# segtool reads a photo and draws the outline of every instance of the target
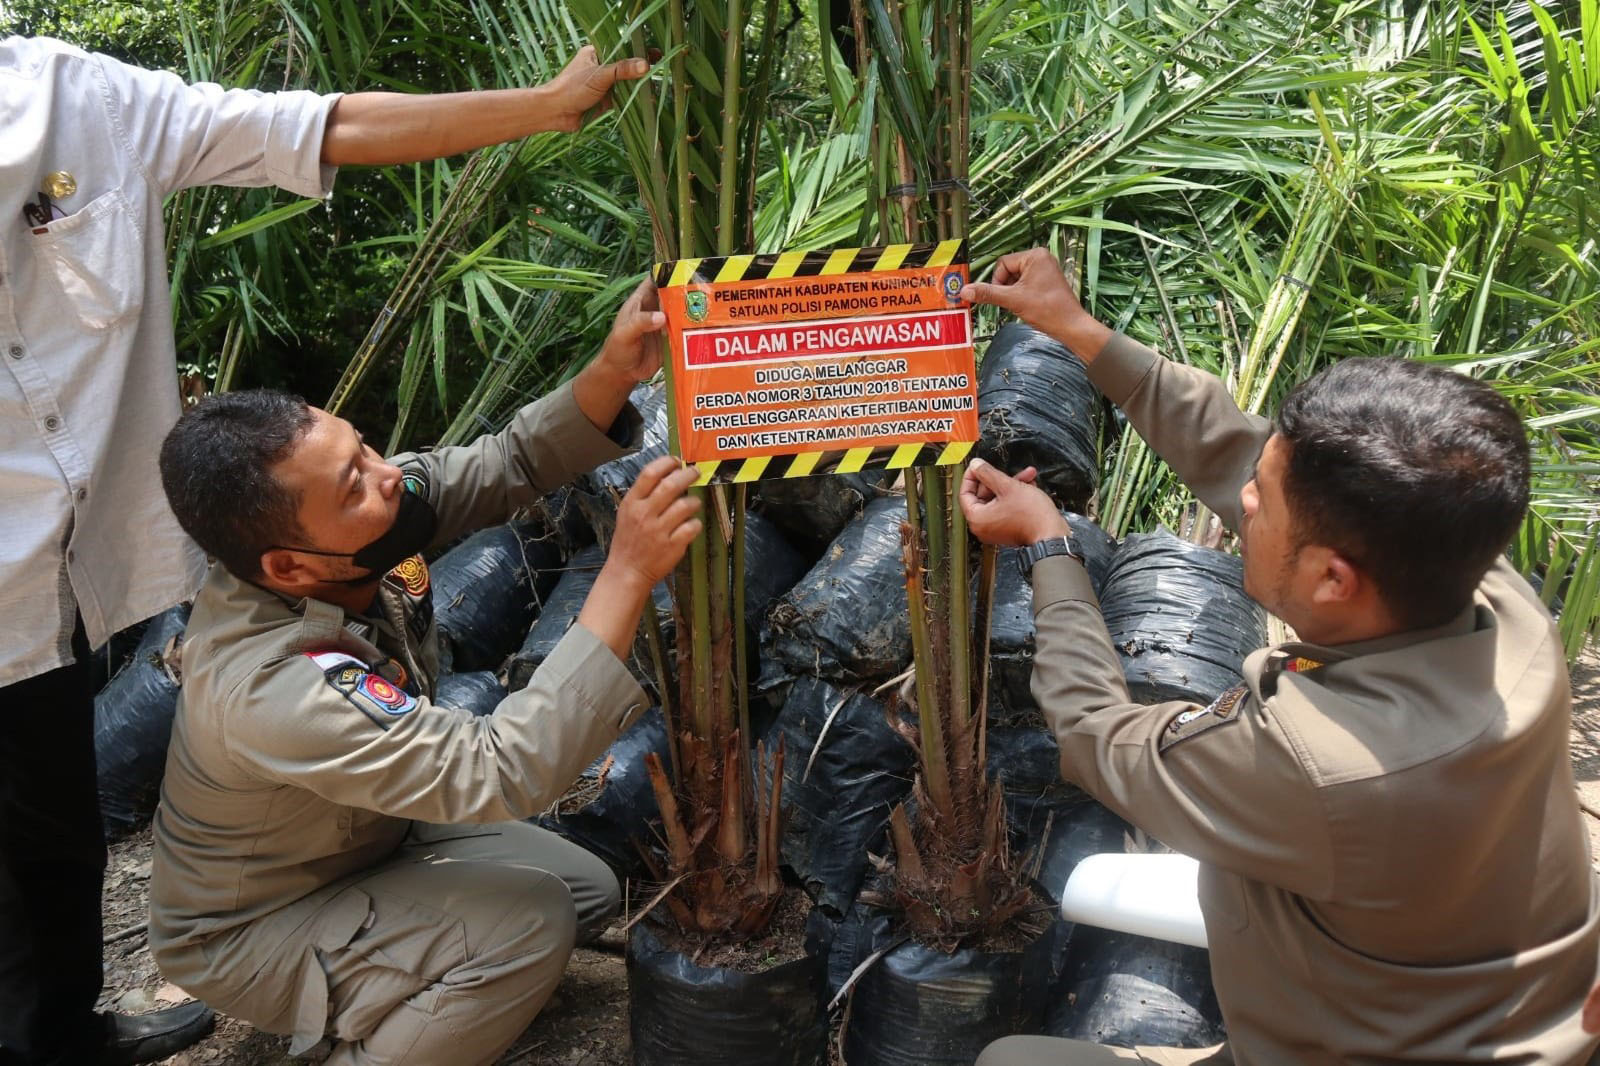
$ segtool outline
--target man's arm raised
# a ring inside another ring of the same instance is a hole
[[[969,284],[962,294],[971,302],[991,304],[1013,312],[1027,323],[1064,344],[1086,364],[1091,381],[1125,413],[1137,432],[1228,527],[1237,530],[1241,516],[1240,491],[1247,482],[1272,429],[1267,419],[1242,413],[1221,381],[1203,371],[1166,360],[1148,348],[1096,321],[1081,305],[1053,256],[1043,248],[1001,257],[990,282]]]
[[[440,158],[546,131],[577,132],[588,113],[606,105],[611,88],[619,81],[643,78],[650,64],[641,57],[603,65],[598,63],[594,46],[584,46],[558,76],[546,84],[530,88],[435,94],[368,92],[348,94],[338,100],[328,118],[322,145],[322,162],[330,166],[395,164]]]

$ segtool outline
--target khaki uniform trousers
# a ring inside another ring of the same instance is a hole
[[[1038,1036],[1011,1036],[987,1045],[975,1066],[1126,1066],[1133,1063],[1164,1066],[1231,1066],[1232,1058],[1225,1045],[1201,1049],[1187,1049],[1156,1047],[1120,1048],[1067,1039]]]
[[[535,1017],[559,983],[574,945],[599,934],[619,909],[620,893],[614,874],[598,857],[548,831],[517,822],[485,826],[415,826],[397,853],[372,870],[289,905],[307,912],[293,935],[257,945],[260,969],[229,999],[201,989],[213,1005],[268,1032],[295,1034],[291,1052],[304,1053],[325,1035],[335,1042],[325,1066],[486,1066],[498,1058]]]

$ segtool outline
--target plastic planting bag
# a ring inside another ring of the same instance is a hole
[[[1047,1025],[1048,1034],[1128,1048],[1140,1045],[1199,1048],[1220,1044],[1225,1037],[1210,974],[1207,950],[1084,925],[1075,926],[1069,950],[1063,995],[1058,999]]]
[[[1089,801],[1086,793],[1061,777],[1058,745],[1054,734],[1043,728],[1018,728],[998,727],[990,729],[987,744],[987,765],[990,778],[1002,784],[1010,829],[1024,841],[1030,841],[1042,835],[1049,824]]]
[[[1037,883],[1049,898],[1059,902],[1063,895],[1068,878],[1079,862],[1093,854],[1124,853],[1134,838],[1135,831],[1132,826],[1100,803],[1087,798],[1083,802],[1056,813],[1046,832],[1042,824],[1030,839],[1030,847],[1042,850]]]
[[[843,530],[822,557],[772,609],[762,645],[792,673],[848,682],[881,680],[899,673],[910,661],[911,645],[899,530],[906,515],[906,497],[896,494],[875,499]]]
[[[770,520],[798,547],[807,553],[812,562],[861,511],[867,503],[878,497],[892,478],[891,472],[877,469],[859,473],[788,479],[773,479],[756,483],[752,489],[751,506]]]
[[[519,649],[507,664],[507,685],[513,691],[525,687],[539,665],[548,657],[576,619],[605,559],[605,553],[596,545],[573,555],[547,599],[544,608]],[[750,636],[748,644],[753,658],[757,643],[755,637],[772,602],[791,587],[805,569],[802,558],[771,524],[756,514],[747,514],[745,528],[745,599],[746,621]],[[664,653],[674,655],[675,627],[667,585],[664,581],[653,590],[652,601],[656,609]],[[647,656],[635,656],[632,665],[635,675],[652,691],[655,685],[654,668]]]
[[[466,673],[445,673],[438,678],[434,700],[438,705],[467,711],[476,716],[483,716],[492,713],[509,693],[492,671],[475,671]]]
[[[664,719],[659,709],[652,709],[631,725],[594,764],[587,768],[559,804],[552,810],[534,819],[534,823],[564,836],[602,858],[619,877],[644,877],[648,873],[638,848],[656,838],[651,825],[659,821],[659,811],[646,766],[646,756],[654,752],[665,766],[671,766]]]
[[[597,545],[593,545],[572,556],[560,572],[557,582],[545,598],[537,619],[527,633],[521,646],[507,663],[505,672],[507,688],[511,691],[518,691],[526,686],[537,668],[554,650],[576,619],[605,559],[605,552]]]
[[[1118,648],[1133,699],[1147,704],[1182,699],[1205,704],[1239,682],[1244,657],[1266,643],[1266,623],[1264,611],[1244,593],[1242,559],[1183,541],[1165,530],[1128,536],[1117,552],[1100,598],[1103,614],[1114,645]]]
[[[150,620],[127,665],[95,697],[95,744],[99,800],[108,839],[115,839],[138,828],[151,817],[157,804],[180,686],[176,667],[177,650],[189,617],[189,605],[179,605]]]
[[[726,968],[698,966],[683,954],[664,946],[645,922],[636,926],[631,934],[627,959],[632,1053],[634,1066],[822,1066],[826,1063],[828,1034],[825,923],[814,921],[807,923],[806,956],[753,975]]]
[[[747,511],[745,523],[745,605],[747,630],[752,637],[759,633],[768,611],[775,600],[794,587],[806,570],[805,560],[773,523],[758,514]],[[664,584],[657,587],[655,600],[661,622],[664,642],[669,651],[674,647],[676,630],[671,611],[671,601]]]
[[[105,645],[92,650],[89,662],[90,686],[92,691],[98,692],[120,671],[133,655],[150,620],[143,620],[113,634]]]
[[[993,338],[980,365],[978,391],[981,435],[976,454],[1011,474],[1031,465],[1039,470],[1038,484],[1061,506],[1077,511],[1084,510],[1098,483],[1098,416],[1102,402],[1081,361],[1058,342],[1018,321],[1005,325]]]
[[[788,697],[765,741],[767,751],[775,751],[781,739],[786,751],[784,796],[786,815],[781,854],[817,904],[836,917],[848,911],[867,872],[869,851],[883,855],[886,824],[892,807],[909,795],[915,753],[887,723],[885,706],[868,695],[838,687],[817,678],[798,677],[788,689]]]
[[[497,668],[516,648],[539,613],[540,602],[555,584],[562,556],[556,540],[540,521],[520,521],[480,530],[449,550],[429,566],[443,664],[446,669],[467,672]]]
[[[1060,978],[1070,927],[1057,921],[1021,950],[989,953],[965,947],[949,954],[909,941],[893,948],[866,971],[853,990],[848,1024],[844,1036],[846,1061],[852,1066],[970,1066],[989,1042],[1014,1033],[1039,1031]],[[867,939],[877,942],[883,936],[880,930]]]
[[[989,702],[988,712],[991,723],[1014,725],[1043,725],[1030,686],[1036,644],[1032,582],[1021,574],[1016,561],[1021,553],[1015,549],[1002,549],[997,560],[994,606],[991,624]],[[1116,541],[1093,521],[1075,513],[1063,512],[1085,556],[1085,565],[1096,594],[1100,593],[1116,551]]]
[[[640,471],[653,460],[667,453],[668,430],[665,392],[663,388],[640,384],[633,391],[629,399],[641,415],[643,439],[639,450],[600,466],[580,480],[581,502],[596,527],[608,531],[614,526],[617,504],[633,485]]]
[[[1050,1034],[1124,1047],[1137,1045],[1207,1047],[1223,1041],[1220,1013],[1211,984],[1208,953],[1201,949],[1083,925],[1073,926],[1065,973],[1045,1028]],[[1051,899],[1059,901],[1074,867],[1089,855],[1126,852],[1136,836],[1133,827],[1098,802],[1087,801],[1069,810],[1058,812],[1042,845],[1042,860],[1038,883]]]

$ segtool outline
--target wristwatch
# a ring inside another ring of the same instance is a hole
[[[1085,558],[1075,535],[1045,539],[1020,549],[1017,558],[1017,565],[1025,579],[1031,578],[1031,571],[1039,561],[1050,556],[1067,555],[1083,563]]]

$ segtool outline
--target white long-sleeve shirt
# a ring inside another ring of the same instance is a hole
[[[320,163],[323,128],[336,97],[296,91],[269,94],[186,83],[174,75],[142,70],[50,40],[12,37],[0,41],[0,560],[0,687],[70,663],[74,611],[81,612],[91,645],[193,594],[204,573],[204,557],[180,530],[165,501],[157,465],[160,443],[180,413],[162,211],[165,198],[181,188],[206,184],[279,187],[309,197],[329,194],[336,170]],[[57,219],[41,227],[26,220],[23,210],[56,171],[71,174],[77,191],[56,201]]]

